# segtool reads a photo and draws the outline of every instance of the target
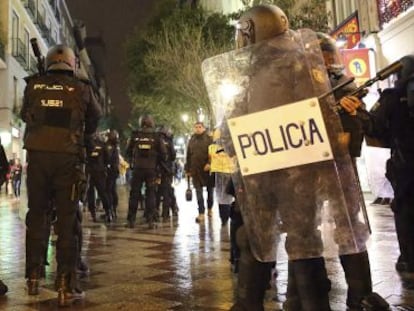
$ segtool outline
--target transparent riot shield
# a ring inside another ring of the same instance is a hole
[[[207,59],[202,64],[203,76],[217,124],[221,124],[223,145],[230,156],[237,156],[237,170],[232,176],[252,252],[259,261],[275,261],[277,242],[281,234],[286,234],[285,247],[290,260],[355,253],[365,250],[365,243],[369,235],[369,226],[364,213],[365,207],[355,169],[347,148],[347,135],[343,133],[339,117],[334,107],[335,103],[333,96],[318,97],[331,90],[323,59],[315,33],[309,29],[295,32],[291,31],[266,41]]]

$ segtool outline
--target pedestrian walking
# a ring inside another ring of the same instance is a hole
[[[206,206],[207,208],[208,216],[212,217],[214,183],[210,175],[210,168],[208,148],[213,143],[212,139],[208,134],[204,125],[203,122],[196,122],[194,125],[194,133],[189,140],[187,148],[187,154],[185,168],[186,175],[191,177],[192,183],[195,189],[198,207],[198,215],[196,218],[196,223],[202,223],[204,220]],[[205,187],[207,191],[207,207],[203,194],[203,190]]]

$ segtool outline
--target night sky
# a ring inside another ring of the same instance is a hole
[[[102,35],[104,41],[106,46],[106,55],[107,61],[105,65],[107,83],[112,102],[115,107],[115,113],[120,119],[122,123],[127,121],[130,109],[130,104],[126,92],[126,87],[127,83],[126,78],[125,58],[123,48],[125,39],[129,36],[136,27],[144,27],[151,13],[151,4],[155,0],[66,0],[69,9],[74,20],[82,20],[85,24],[88,36],[95,36]]]

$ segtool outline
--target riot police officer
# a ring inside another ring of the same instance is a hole
[[[92,138],[92,142],[87,150],[87,167],[86,171],[89,179],[89,185],[87,193],[88,207],[94,222],[96,222],[96,205],[95,188],[102,203],[103,208],[105,212],[105,222],[109,224],[112,220],[112,207],[107,190],[107,182],[109,158],[105,142],[103,140],[97,132]]]
[[[167,153],[164,145],[155,129],[155,124],[151,115],[143,115],[140,119],[140,129],[133,133],[126,150],[126,154],[130,161],[133,171],[132,176],[127,219],[127,227],[132,228],[135,226],[136,216],[139,198],[141,197],[141,190],[144,183],[145,185],[145,216],[150,228],[156,228],[159,216],[156,207],[156,191],[158,171],[160,166],[161,161],[165,161]]]
[[[294,249],[302,243],[307,243],[309,248],[314,250],[312,257],[294,260],[290,259],[288,263],[289,277],[290,281],[300,285],[295,294],[295,298],[303,308],[294,310],[330,310],[328,295],[330,285],[322,256],[319,250],[321,242],[317,231],[309,225],[313,220],[302,219],[294,219],[287,210],[287,205],[292,211],[300,201],[303,208],[308,211],[310,219],[315,218],[315,209],[313,201],[312,187],[308,187],[307,191],[297,192],[293,189],[289,190],[295,192],[296,200],[292,202],[282,202],[277,193],[270,200],[269,192],[274,191],[276,187],[284,188],[280,182],[288,176],[282,175],[275,179],[269,175],[264,177],[263,181],[267,180],[271,189],[265,190],[269,193],[263,193],[265,185],[261,182],[252,180],[252,185],[257,183],[262,190],[257,189],[262,197],[269,197],[268,206],[279,205],[280,212],[284,219],[288,232],[286,247],[289,257],[294,258]],[[253,237],[249,235],[249,231],[245,223],[236,230],[236,241],[240,251],[237,291],[237,299],[231,311],[263,310],[263,299],[270,280],[272,268],[276,259],[276,251],[267,262],[257,258],[253,249]],[[240,18],[237,25],[236,42],[239,49],[263,41],[280,36],[282,42],[286,40],[292,40],[294,33],[289,28],[288,20],[285,14],[279,7],[272,5],[258,5],[245,12]],[[246,193],[246,197],[249,196],[248,189],[235,181],[237,202],[241,205],[243,220],[249,220],[249,217],[242,208],[245,200],[239,193]],[[282,95],[274,91],[277,96],[285,97],[291,102],[294,98],[289,95],[289,91]],[[251,111],[256,111],[264,107],[251,107]],[[293,227],[303,227],[296,233]],[[292,293],[287,293],[287,299],[292,299]],[[303,96],[309,91],[305,87]],[[291,71],[294,69],[287,66],[287,70]],[[286,79],[290,78],[287,74]]]
[[[408,55],[401,58],[402,68],[397,74],[397,80],[393,88],[383,90],[378,101],[369,113],[363,109],[359,100],[354,97],[345,97],[341,102],[341,106],[363,122],[364,131],[367,136],[378,139],[384,146],[391,148],[391,156],[386,165],[386,176],[389,180],[395,193],[395,197],[391,205],[394,215],[395,225],[400,251],[400,255],[396,264],[396,271],[414,273],[414,267],[414,218],[413,208],[414,202],[414,104],[414,55]]]
[[[119,175],[119,166],[120,162],[119,149],[119,135],[116,130],[112,129],[107,135],[106,147],[108,156],[107,182],[107,190],[110,203],[112,207],[113,218],[116,219],[117,217],[118,195],[116,187],[116,182]]]
[[[390,309],[388,303],[381,297],[377,294],[373,293],[370,266],[368,253],[365,246],[362,251],[350,254],[343,254],[339,256],[341,265],[344,271],[345,278],[348,286],[348,291],[346,304],[350,310],[356,311],[365,310],[373,310],[377,311]],[[334,88],[349,79],[344,73],[344,69],[335,40],[323,33],[317,33],[320,45],[332,88]],[[341,110],[339,114],[344,133],[348,139],[348,147],[349,153],[352,159],[356,176],[358,176],[356,164],[356,158],[361,155],[361,149],[363,138],[362,121],[345,111]],[[337,101],[349,94],[357,88],[353,82],[334,91],[334,96]],[[359,222],[357,214],[351,214],[346,220],[334,219],[338,222],[345,221],[351,221],[355,223]],[[342,232],[336,232],[336,236],[341,236]],[[342,241],[338,240],[339,248]],[[339,225],[337,231],[341,230]],[[363,102],[360,103],[364,106]]]
[[[172,186],[174,171],[174,162],[176,158],[176,151],[175,151],[171,129],[164,125],[160,128],[159,132],[161,140],[164,145],[167,152],[167,156],[165,161],[161,162],[160,169],[160,173],[161,179],[160,184],[157,191],[157,207],[158,207],[162,197],[162,213],[163,220],[167,220],[170,216],[170,210],[174,215],[175,208],[174,190]]]
[[[27,171],[28,212],[26,218],[26,272],[28,295],[35,295],[39,294],[39,280],[42,267],[45,261],[44,255],[47,244],[44,233],[48,230],[47,215],[50,201],[55,202],[57,218],[56,227],[58,238],[56,246],[57,271],[55,284],[58,292],[58,304],[63,307],[84,294],[76,288],[76,271],[78,256],[78,235],[80,223],[77,216],[80,195],[85,177],[82,171],[83,149],[86,138],[95,132],[102,112],[90,86],[75,77],[77,60],[72,49],[64,45],[56,45],[49,50],[46,57],[46,74],[28,77],[20,116],[26,124],[26,131],[24,137],[24,147],[27,151],[28,162]]]
[[[230,156],[237,155],[239,168],[232,175],[236,196],[243,218],[244,224],[236,232],[240,253],[236,303],[231,310],[263,310],[263,299],[270,275],[271,262],[276,259],[277,243],[281,232],[286,232],[285,248],[288,255],[288,283],[286,308],[290,310],[313,311],[330,311],[329,296],[330,282],[327,276],[323,255],[331,245],[335,246],[331,251],[347,254],[358,253],[363,246],[360,242],[369,231],[366,223],[344,223],[337,223],[342,228],[341,245],[325,242],[332,240],[333,228],[327,216],[333,204],[321,207],[318,203],[321,199],[339,202],[333,211],[343,219],[351,213],[360,214],[363,198],[357,195],[361,191],[351,160],[343,142],[343,134],[339,116],[330,108],[334,103],[332,97],[320,97],[331,89],[316,34],[310,29],[289,30],[287,16],[280,8],[270,5],[260,5],[247,10],[236,23],[238,50],[203,61],[203,74],[217,120],[224,124],[222,133],[225,150]],[[316,138],[305,129],[320,128],[316,123],[306,125],[307,121],[317,121],[312,116],[316,111],[308,107],[317,107],[322,115],[326,130],[324,142],[329,141],[331,148],[325,155],[333,156],[331,160],[319,160],[309,161],[309,152]],[[223,84],[231,84],[232,94],[223,94]],[[223,110],[228,120],[223,121]],[[298,120],[292,116],[302,114]],[[286,160],[286,165],[278,165]],[[293,161],[296,156],[299,162]]]

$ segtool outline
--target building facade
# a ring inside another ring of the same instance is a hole
[[[46,55],[49,48],[59,43],[65,44],[80,52],[74,37],[74,23],[64,0],[0,0],[0,7],[0,135],[2,143],[9,159],[19,158],[24,161],[25,157],[22,147],[22,138],[24,131],[24,124],[18,116],[22,103],[24,89],[26,84],[24,78],[38,72],[38,63],[31,46],[31,39],[36,37],[41,54]],[[79,71],[82,76],[86,77],[95,83],[96,78],[86,51],[86,56],[81,59]]]

